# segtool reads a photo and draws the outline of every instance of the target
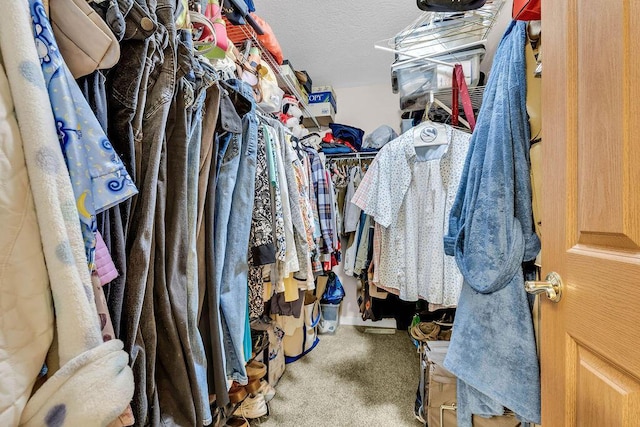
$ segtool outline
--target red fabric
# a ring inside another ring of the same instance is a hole
[[[459,109],[459,96],[461,96],[465,115],[473,132],[476,124],[472,105],[462,67],[460,64],[456,64],[454,68],[452,83],[452,125],[456,127],[459,123],[458,115]]]
[[[250,14],[258,24],[263,30],[264,34],[262,35],[257,35],[257,38],[264,47],[268,50],[279,65],[282,65],[283,61],[283,54],[282,49],[270,25],[257,15],[254,13]]]
[[[530,21],[535,20],[541,20],[541,0],[513,0],[512,16],[514,20]]]

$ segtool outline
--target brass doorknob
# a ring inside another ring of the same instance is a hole
[[[561,300],[563,284],[560,275],[555,272],[550,272],[546,277],[546,281],[525,281],[525,289],[527,293],[536,295],[538,294],[545,293],[548,299],[553,302],[557,303]]]

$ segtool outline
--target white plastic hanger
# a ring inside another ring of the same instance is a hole
[[[428,120],[428,114],[430,109],[434,102],[434,94],[431,90],[429,102],[425,110],[424,116],[425,120],[418,125],[412,128],[414,143],[414,147],[423,147],[445,145],[449,143],[449,139],[447,135],[447,129],[445,125]]]

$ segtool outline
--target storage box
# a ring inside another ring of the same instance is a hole
[[[288,60],[284,60],[282,65],[280,67],[280,73],[275,73],[277,78],[279,87],[285,90],[285,92],[289,93],[289,86],[298,87],[298,81],[293,68],[291,64]]]
[[[314,116],[320,126],[327,126],[335,121],[335,110],[330,102],[320,103],[310,104],[306,106],[307,111],[309,112],[311,117],[303,117],[303,125],[306,127],[316,127],[314,121],[310,118]]]
[[[413,61],[415,62],[393,64],[391,69],[393,93],[400,93],[400,109],[405,110],[418,110],[424,108],[429,91],[451,88],[453,68],[448,66],[426,61]],[[461,63],[467,85],[474,86],[478,84],[480,79],[480,62],[485,52],[484,47],[450,54],[435,58],[441,61],[452,63]]]
[[[457,379],[452,373],[445,369],[443,365],[449,345],[449,341],[428,341],[425,346],[425,356],[427,360],[427,367],[423,405],[423,413],[429,427],[457,427],[456,405],[457,393]],[[473,427],[517,427],[522,424],[513,414],[485,418],[475,415],[472,421]]]
[[[315,91],[308,95],[309,104],[327,103],[331,103],[331,104],[337,113],[337,102],[333,91]]]
[[[306,92],[309,93],[313,92],[312,80],[306,70],[299,70],[301,71],[297,71],[299,77],[298,80],[303,87],[304,87]]]
[[[324,304],[320,304],[321,313],[321,317],[319,325],[319,333],[324,334],[334,334],[339,326],[340,308],[340,304]]]

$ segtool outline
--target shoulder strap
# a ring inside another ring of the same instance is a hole
[[[467,86],[462,67],[460,64],[456,64],[454,68],[452,82],[452,125],[456,127],[459,123],[458,117],[459,113],[459,94],[461,97],[465,115],[473,132],[476,123],[473,108]]]

